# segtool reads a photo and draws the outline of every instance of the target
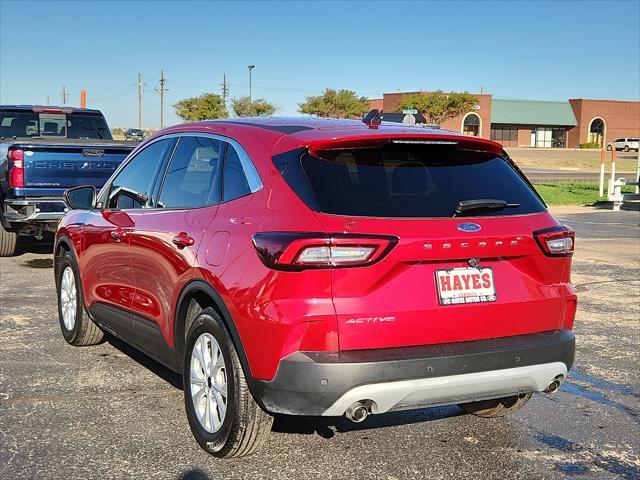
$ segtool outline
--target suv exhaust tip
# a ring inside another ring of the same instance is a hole
[[[555,379],[551,381],[544,391],[546,393],[551,394],[557,392],[561,384],[562,378],[561,376],[555,378]]]
[[[346,418],[355,423],[360,423],[364,421],[369,414],[369,410],[367,406],[361,402],[355,402],[346,410],[345,414]]]

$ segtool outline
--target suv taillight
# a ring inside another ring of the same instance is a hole
[[[24,187],[24,151],[20,149],[9,149],[7,153],[7,158],[9,162],[8,179],[10,187]]]
[[[278,270],[297,271],[307,269],[356,267],[370,265],[379,261],[386,256],[389,252],[398,242],[398,237],[388,236],[348,234],[333,234],[286,232],[264,232],[253,235],[253,242],[259,257],[266,267]]]
[[[562,257],[572,255],[574,251],[575,237],[575,232],[568,226],[561,225],[533,232],[533,236],[545,255],[555,257]]]

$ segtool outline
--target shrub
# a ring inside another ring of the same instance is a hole
[[[581,143],[579,146],[580,149],[599,149],[603,147],[600,144],[591,142],[589,143]]]

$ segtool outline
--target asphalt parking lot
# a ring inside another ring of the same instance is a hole
[[[525,478],[640,479],[640,372],[639,365],[640,315],[640,212],[632,211],[615,212],[573,207],[554,210],[555,215],[578,232],[573,281],[581,297],[575,328],[578,340],[576,361],[571,378],[556,395],[536,395],[526,408],[510,418],[487,420],[465,415],[456,405],[369,417],[363,424],[308,418],[277,417],[267,447],[254,456],[235,460],[219,460],[206,455],[193,440],[185,417],[179,378],[156,363],[115,340],[94,347],[76,348],[66,345],[59,331],[49,243],[31,243],[14,258],[0,260],[0,478],[192,478],[196,479],[365,478],[397,479],[440,478]]]

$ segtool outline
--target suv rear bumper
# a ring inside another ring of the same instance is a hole
[[[575,338],[570,330],[553,331],[502,338],[411,347],[338,352],[297,352],[281,360],[274,379],[270,381],[253,380],[252,391],[267,411],[286,414],[340,416],[353,402],[367,400],[372,401],[371,413],[382,413],[387,411],[474,401],[523,393],[543,391],[555,377],[563,381],[574,360]]]

